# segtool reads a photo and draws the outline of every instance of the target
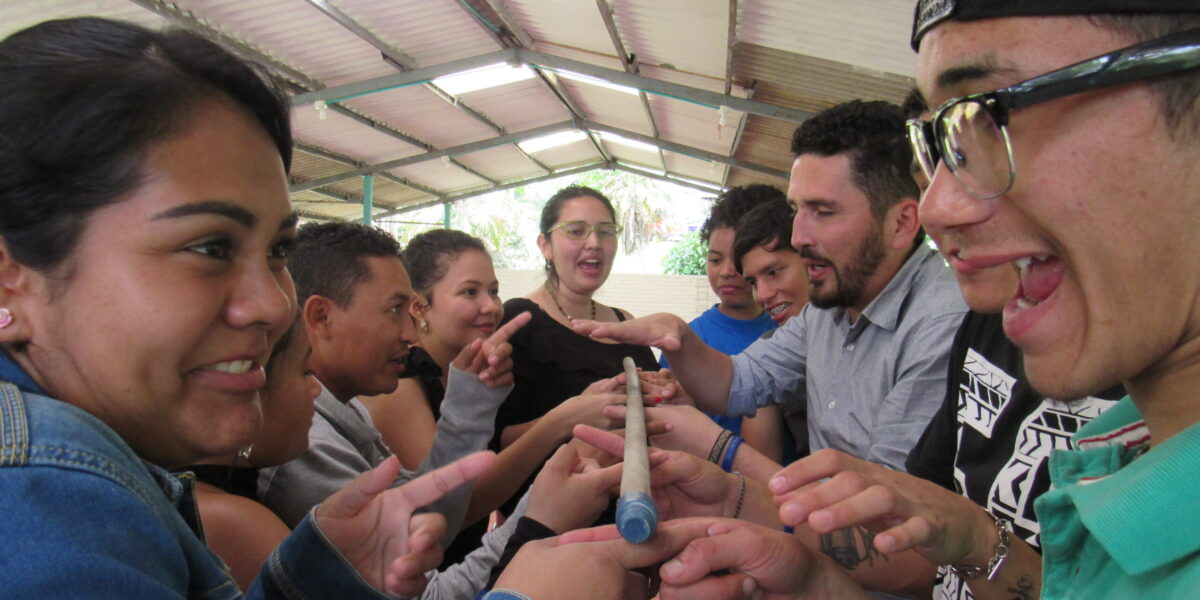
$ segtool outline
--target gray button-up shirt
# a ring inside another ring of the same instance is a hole
[[[967,310],[955,279],[937,252],[921,245],[852,325],[842,309],[818,309],[809,304],[768,339],[759,340],[733,359],[733,376],[727,413],[734,415],[753,414],[758,407],[777,403],[806,386],[810,450],[833,448],[904,472],[905,459],[936,412],[946,392],[948,356],[956,330]]]

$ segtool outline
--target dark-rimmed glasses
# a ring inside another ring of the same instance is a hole
[[[585,221],[564,221],[550,228],[546,233],[548,234],[556,230],[560,230],[568,237],[575,240],[583,240],[590,236],[594,230],[600,241],[607,241],[616,240],[623,228],[619,225],[609,222],[603,222],[592,225]]]
[[[1015,180],[1016,171],[1008,128],[1009,117],[1012,110],[1071,95],[1200,67],[1200,29],[1193,29],[1121,49],[1056,70],[1005,88],[954,98],[941,105],[929,121],[914,119],[907,121],[908,137],[921,170],[931,181],[939,161],[944,159],[948,168],[969,194],[980,199],[994,198],[1008,192]]]

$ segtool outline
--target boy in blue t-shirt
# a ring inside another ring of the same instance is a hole
[[[766,332],[774,329],[776,324],[755,299],[753,291],[734,266],[733,248],[737,222],[754,207],[770,202],[786,203],[786,197],[782,191],[770,185],[756,184],[748,186],[731,188],[718,197],[701,229],[701,238],[707,245],[706,273],[711,287],[719,301],[688,324],[707,345],[729,355],[738,354]],[[783,440],[782,416],[777,407],[759,410],[757,416],[744,418],[710,414],[714,421],[744,438],[752,447],[777,461],[782,458]],[[664,367],[670,367],[664,356],[660,361]]]

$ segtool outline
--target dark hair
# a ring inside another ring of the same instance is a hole
[[[572,184],[557,191],[546,203],[543,208],[540,219],[540,232],[544,235],[550,235],[550,230],[559,220],[563,206],[567,201],[580,197],[588,197],[593,198],[601,202],[611,215],[613,222],[617,222],[617,217],[613,206],[609,199],[600,192],[587,186]],[[556,281],[557,275],[551,262],[547,259],[545,269],[548,279]]]
[[[408,271],[414,290],[422,295],[431,306],[433,301],[430,291],[446,274],[451,263],[462,253],[469,250],[475,250],[491,257],[482,241],[462,231],[450,229],[434,229],[420,234],[412,238],[403,251],[402,258]]]
[[[753,249],[760,247],[772,252],[779,251],[799,252],[791,244],[790,240],[792,231],[791,224],[795,215],[794,210],[783,200],[773,200],[756,206],[741,218],[736,225],[736,233],[732,250],[735,269],[742,275],[742,258]]]
[[[98,18],[52,20],[15,33],[0,42],[0,149],[0,234],[16,262],[46,272],[60,265],[73,250],[91,212],[116,201],[140,183],[140,165],[150,146],[186,128],[196,107],[215,100],[230,101],[254,116],[277,146],[286,170],[290,165],[292,144],[288,103],[269,76],[210,41],[184,30],[153,31],[134,24]]]
[[[328,298],[343,308],[350,304],[357,286],[370,278],[369,268],[363,259],[367,257],[395,257],[400,260],[401,250],[399,243],[386,231],[359,223],[347,222],[307,223],[299,229],[294,245],[288,256],[288,268],[295,282],[299,305],[303,306],[310,296],[317,295]]]
[[[701,240],[707,243],[713,231],[722,228],[736,228],[740,219],[752,209],[764,203],[777,200],[786,202],[786,195],[777,187],[765,184],[754,184],[746,186],[741,186],[728,189],[717,197],[710,211],[709,216],[700,229]]]
[[[913,154],[906,134],[905,117],[900,107],[886,102],[853,100],[830,108],[803,122],[794,132],[791,147],[793,155],[813,154],[828,156],[846,153],[850,156],[855,185],[867,196],[875,219],[878,223],[890,208],[904,198],[920,198],[920,190],[912,174]],[[912,241],[914,249],[924,241],[924,231],[921,227]]]
[[[1178,131],[1183,131],[1195,136],[1200,135],[1200,70],[1192,69],[1147,81],[1160,98],[1162,112],[1172,136]],[[1101,14],[1086,17],[1094,24],[1129,38],[1135,43],[1144,42],[1191,29],[1200,28],[1200,16],[1192,14]]]
[[[906,96],[901,105],[901,110],[907,119],[918,119],[925,111],[930,110],[926,101],[918,88],[913,87]]]

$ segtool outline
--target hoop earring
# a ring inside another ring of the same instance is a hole
[[[4,308],[0,307],[0,329],[8,327],[14,320],[13,316],[11,312],[8,308]]]

